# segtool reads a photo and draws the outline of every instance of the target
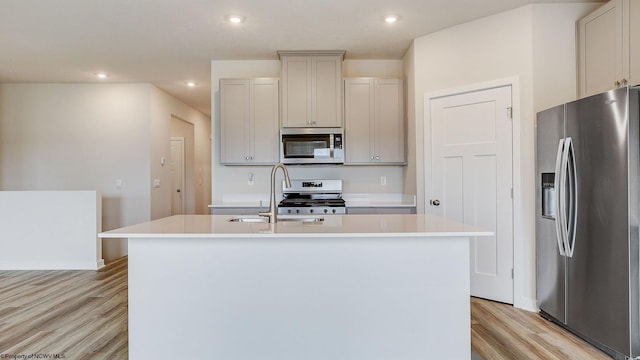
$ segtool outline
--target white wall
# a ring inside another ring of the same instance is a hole
[[[418,168],[417,166],[418,162],[416,156],[418,152],[423,153],[418,147],[417,139],[421,138],[422,134],[418,134],[416,115],[417,111],[416,104],[417,95],[416,94],[416,70],[414,44],[411,44],[403,59],[403,68],[405,80],[404,88],[405,100],[404,98],[406,112],[405,115],[407,123],[406,149],[407,163],[403,171],[404,183],[404,192],[408,194],[415,194],[422,193],[423,185],[419,187],[417,183],[423,184],[423,178],[422,173],[419,177],[416,172]]]
[[[149,220],[150,198],[148,183],[150,143],[149,128],[149,85],[93,84],[1,84],[0,89],[0,190],[97,190],[103,195],[103,229],[111,229]],[[113,241],[104,247],[104,259],[111,259],[126,254],[126,241]],[[117,179],[122,181],[122,189],[116,186]],[[64,204],[60,204],[60,211],[64,211]]]
[[[211,61],[212,107],[213,128],[212,137],[214,141],[212,147],[213,166],[212,171],[212,203],[221,203],[224,194],[269,194],[270,176],[271,166],[220,166],[220,142],[219,79],[227,78],[280,77],[281,64],[279,60],[240,60],[236,61]],[[288,166],[291,178],[336,178],[343,179],[343,193],[404,193],[403,166],[324,166],[306,165],[304,166]],[[343,77],[372,77],[403,78],[402,60],[345,60],[343,64]],[[254,174],[254,185],[248,185],[248,173]],[[386,185],[381,185],[380,176],[386,176],[387,181]]]
[[[0,84],[0,190],[98,190],[103,196],[103,230],[109,230],[157,218],[168,212],[165,197],[169,198],[168,186],[151,195],[151,179],[160,177],[167,186],[171,180],[160,167],[160,156],[168,156],[171,114],[196,123],[204,123],[196,141],[203,170],[203,199],[200,205],[206,213],[209,196],[209,155],[207,118],[149,84]],[[127,254],[126,241],[113,240],[103,245],[104,259],[110,260]],[[117,180],[121,180],[122,186],[117,186]]]
[[[101,245],[103,240],[96,238],[101,229],[101,195],[94,191],[0,191],[0,264],[0,270],[96,270],[104,265]],[[64,212],[60,210],[60,204],[65,204]]]
[[[506,78],[518,79],[520,92],[514,95],[519,97],[519,118],[515,119],[514,127],[519,127],[520,139],[514,139],[514,144],[520,143],[520,148],[514,149],[514,169],[521,169],[514,177],[517,186],[516,211],[516,232],[514,260],[516,264],[515,305],[526,308],[535,308],[534,157],[535,113],[543,108],[575,97],[575,21],[594,8],[597,4],[538,4],[523,7],[467,23],[416,39],[404,58],[407,73],[415,72],[413,95],[414,105],[408,119],[415,119],[415,147],[410,149],[410,158],[415,158],[415,163],[410,164],[406,174],[411,174],[415,165],[418,211],[425,211],[425,201],[430,187],[429,160],[424,157],[425,138],[424,95],[430,93],[441,93],[448,89],[455,89]]]
[[[150,160],[151,172],[148,185],[152,186],[154,179],[158,179],[162,182],[160,188],[151,188],[151,220],[171,215],[171,176],[168,161],[165,166],[161,166],[161,158],[170,159],[171,120],[174,116],[194,126],[194,157],[193,162],[195,175],[195,204],[187,209],[189,214],[209,214],[208,206],[211,195],[211,182],[210,178],[211,170],[210,143],[211,123],[210,118],[201,113],[155,87],[151,89],[151,156]]]
[[[570,101],[577,99],[577,60],[576,25],[574,19],[582,18],[596,8],[602,6],[602,3],[586,3],[573,5],[551,4],[533,6],[533,38],[532,43],[534,56],[533,61],[533,108],[536,113],[542,110]]]

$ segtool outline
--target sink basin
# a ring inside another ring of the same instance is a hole
[[[261,223],[268,222],[268,219],[263,217],[235,217],[237,218],[232,218],[227,221],[232,222],[250,222]]]
[[[324,221],[324,218],[320,217],[298,217],[286,216],[282,215],[277,217],[277,222],[292,222],[315,223]],[[235,217],[228,220],[230,222],[237,222],[260,223],[268,223],[269,218],[260,216],[256,217],[257,216],[242,216],[240,217]]]

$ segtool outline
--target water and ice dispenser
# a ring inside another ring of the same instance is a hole
[[[555,180],[555,173],[542,173],[542,180],[541,184],[542,190],[542,217],[555,220],[556,216],[556,209]]]

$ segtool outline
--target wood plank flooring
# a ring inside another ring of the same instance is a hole
[[[127,258],[123,257],[109,264],[101,271],[0,271],[0,355],[58,354],[72,360],[127,359],[128,344],[127,321]],[[609,359],[606,355],[558,327],[535,314],[520,310],[508,305],[471,298],[472,349],[485,360],[500,359],[577,359],[586,360]]]
[[[0,355],[24,355],[57,356],[72,360],[107,359],[127,359],[128,347],[127,316],[127,257],[112,262],[100,271],[0,271]]]
[[[537,314],[517,309],[512,306],[471,297],[471,333],[473,350],[486,360],[511,359],[518,359],[565,360],[569,359],[582,360],[588,360],[611,359],[606,354],[558,326],[544,319]]]

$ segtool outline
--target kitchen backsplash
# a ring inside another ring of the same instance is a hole
[[[403,168],[399,166],[347,166],[325,165],[321,166],[309,165],[293,165],[287,167],[291,178],[308,179],[343,179],[343,193],[403,193]],[[234,166],[225,168],[224,174],[213,174],[213,197],[214,203],[222,202],[224,194],[262,194],[269,193],[271,166]],[[275,178],[278,182],[275,189],[281,189],[282,174],[278,173]]]

